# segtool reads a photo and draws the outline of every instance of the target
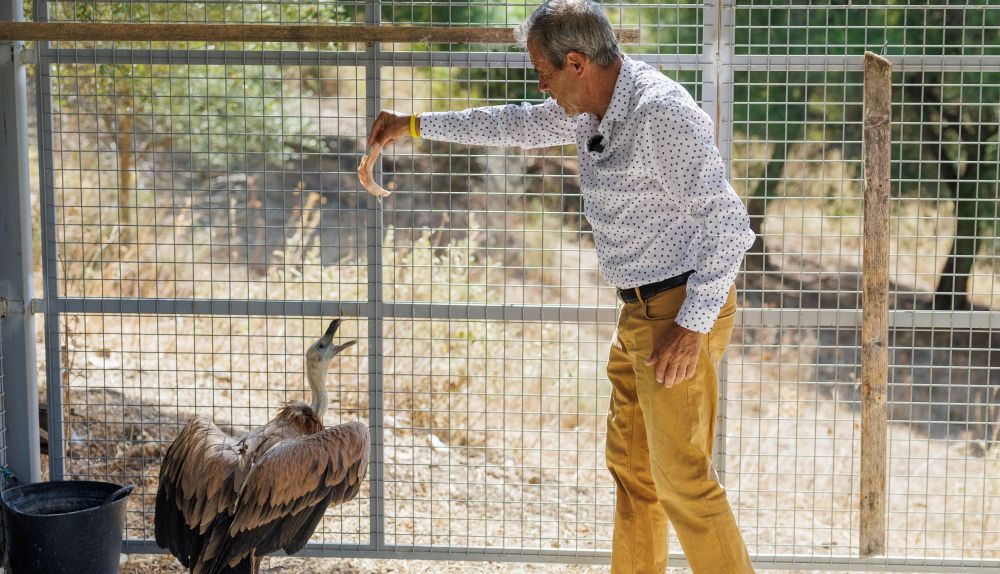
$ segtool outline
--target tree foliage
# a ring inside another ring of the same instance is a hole
[[[193,171],[207,173],[241,168],[247,154],[270,154],[279,158],[287,149],[284,139],[303,132],[302,120],[284,110],[286,96],[282,82],[290,76],[288,66],[231,64],[217,65],[167,64],[135,64],[124,58],[121,64],[59,64],[53,67],[53,94],[61,94],[60,103],[100,117],[102,132],[111,133],[122,160],[144,149],[121,149],[130,145],[151,146],[162,142],[174,152],[190,155]],[[346,9],[336,4],[260,4],[208,3],[192,14],[190,5],[174,3],[89,2],[53,4],[51,19],[85,22],[167,22],[186,21],[255,23],[300,22],[332,23],[348,19]],[[177,47],[166,43],[118,43],[119,47],[140,49]],[[279,48],[268,44],[247,42],[236,47],[250,51]],[[211,49],[208,42],[187,42],[187,49]],[[300,50],[338,48],[332,44],[300,46]]]
[[[997,234],[998,166],[997,126],[1000,121],[1000,75],[968,66],[962,71],[930,71],[897,68],[893,78],[893,163],[894,193],[900,197],[919,197],[953,202],[957,223],[956,238],[936,289],[935,306],[940,309],[968,308],[968,282],[975,258],[990,242],[983,239]],[[859,7],[777,8],[756,0],[750,8],[737,11],[736,53],[743,55],[795,56],[847,55],[860,57],[864,50],[883,51],[891,59],[895,56],[975,56],[1000,54],[1000,11],[983,5],[949,9],[931,9],[912,2],[897,0],[882,8]],[[807,72],[751,72],[737,79],[735,101],[748,103],[733,110],[735,127],[746,139],[772,143],[763,178],[749,191],[748,205],[757,231],[791,153],[808,146],[839,147],[844,160],[857,163],[861,160],[863,79],[860,72],[825,71]],[[760,240],[754,249],[758,262],[764,262]]]
[[[77,106],[82,117],[98,117],[101,133],[109,133],[118,158],[121,199],[127,217],[137,157],[161,144],[190,160],[192,173],[235,171],[254,153],[281,161],[288,137],[308,131],[300,114],[285,108],[287,89],[283,80],[306,71],[277,66],[136,64],[124,61],[114,64],[60,63],[53,68],[54,92],[67,105]],[[930,72],[917,66],[898,67],[894,75],[893,190],[898,197],[926,198],[953,206],[957,222],[956,238],[937,288],[937,308],[967,308],[968,281],[976,255],[994,255],[1000,158],[997,133],[1000,119],[1000,74],[971,66]],[[764,0],[751,0],[734,8],[734,48],[737,56],[804,57],[850,56],[860,58],[865,49],[884,52],[888,57],[1000,56],[1000,12],[988,2],[969,2],[954,8],[896,0],[875,7],[839,0],[819,6]],[[821,160],[835,151],[847,165],[860,170],[862,130],[862,72],[842,69],[794,70],[778,67],[735,72],[733,122],[737,140],[763,142],[769,151],[757,170],[761,175],[746,195],[753,225],[759,231],[769,201],[777,195],[791,158],[807,156]],[[364,22],[364,5],[360,3],[245,3],[109,2],[88,0],[48,4],[51,21],[305,23]],[[643,44],[625,47],[630,54],[700,54],[705,30],[703,4],[686,1],[668,5],[621,3],[606,6],[613,24],[642,29]],[[471,1],[464,3],[383,3],[379,17],[389,25],[514,26],[535,7]],[[533,72],[511,66],[434,70],[450,77],[449,88],[465,92],[470,103],[541,100]],[[509,46],[414,45],[396,48],[418,51],[511,50]],[[285,49],[289,46],[245,43],[235,47],[248,50]],[[757,243],[748,262],[767,263],[762,243]],[[299,46],[303,50],[344,48],[330,44]],[[192,41],[187,48],[220,48]],[[686,85],[696,87],[699,78],[688,75]],[[169,47],[145,44],[121,47]]]

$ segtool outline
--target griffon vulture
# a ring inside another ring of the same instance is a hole
[[[328,402],[324,380],[329,364],[338,353],[355,344],[356,340],[333,346],[333,337],[340,324],[340,319],[332,321],[325,334],[310,347],[306,355],[306,374],[312,393],[312,406],[299,402],[286,403],[272,421],[240,438],[230,437],[209,420],[193,418],[168,449],[161,466],[155,512],[155,543],[168,550],[194,574],[256,574],[262,556],[282,549],[291,554],[301,549],[311,536],[329,505],[342,503],[356,497],[365,476],[369,460],[370,437],[367,426],[357,421],[325,429],[322,421]]]

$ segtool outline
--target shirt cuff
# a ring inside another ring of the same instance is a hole
[[[675,320],[676,324],[686,329],[704,334],[708,333],[714,325],[729,294],[731,288],[727,287],[721,296],[700,296],[689,290],[685,300]]]

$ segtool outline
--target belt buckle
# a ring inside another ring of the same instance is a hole
[[[620,301],[624,303],[630,303],[640,300],[637,298],[633,300],[626,299],[626,293],[630,293],[634,297],[636,297],[636,288],[629,289],[617,289],[617,295]]]

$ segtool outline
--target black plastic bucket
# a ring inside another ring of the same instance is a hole
[[[31,484],[8,489],[0,494],[6,538],[9,574],[113,574],[118,572],[127,499],[133,487],[95,481],[54,481]]]

